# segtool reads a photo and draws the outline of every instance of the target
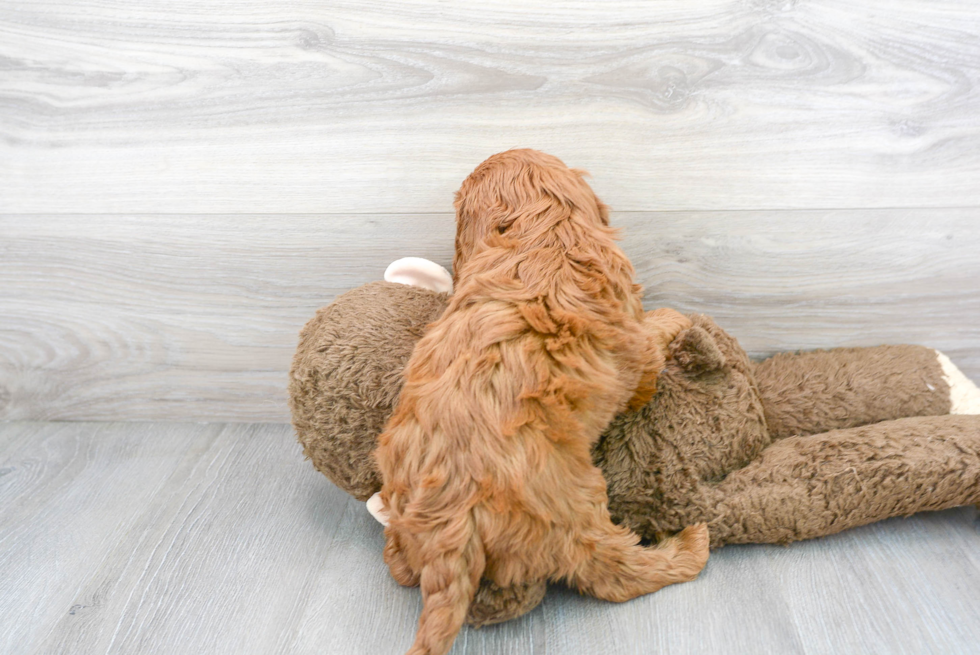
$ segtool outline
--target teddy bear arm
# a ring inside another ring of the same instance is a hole
[[[775,439],[796,435],[813,434],[907,417],[945,415],[950,413],[950,390],[935,350],[920,346],[901,345],[864,348],[843,348],[801,353],[782,353],[757,364],[754,371],[770,434]]]
[[[896,516],[980,503],[980,416],[962,416],[912,417],[815,435],[785,438],[768,447],[760,457],[714,486],[717,516],[708,523],[713,547],[729,543],[783,543],[821,536]]]

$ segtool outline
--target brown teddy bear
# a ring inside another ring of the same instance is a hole
[[[779,355],[758,363],[751,362],[736,341],[706,316],[696,315],[669,345],[669,356],[654,398],[642,409],[617,416],[593,449],[594,460],[606,476],[611,516],[651,541],[698,522],[708,522],[713,547],[731,543],[783,543],[824,535],[898,515],[980,502],[980,391],[940,352],[920,346],[882,346]],[[444,269],[426,260],[407,258],[391,265],[383,282],[371,283],[344,294],[322,310],[303,328],[291,371],[289,388],[293,422],[305,452],[316,468],[357,499],[368,501],[373,514],[383,522],[384,511],[372,497],[382,486],[372,455],[378,437],[397,400],[404,365],[427,324],[439,316],[446,306],[452,279]],[[545,584],[503,589],[484,581],[471,605],[467,622],[480,626],[519,616],[536,606],[544,596]]]

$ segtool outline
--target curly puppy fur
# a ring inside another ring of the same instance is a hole
[[[550,155],[528,150],[511,150],[488,158],[464,182],[456,197],[457,225],[455,292],[447,309],[416,346],[404,373],[405,381],[396,410],[380,438],[376,457],[384,482],[382,498],[390,513],[385,558],[394,578],[403,585],[421,585],[423,608],[412,654],[446,653],[457,635],[482,576],[500,588],[560,579],[598,598],[621,602],[697,576],[708,558],[708,534],[705,525],[691,526],[657,548],[641,548],[637,535],[609,520],[605,479],[592,462],[590,449],[617,411],[645,404],[654,392],[656,377],[664,362],[662,346],[674,336],[645,326],[639,287],[633,283],[633,267],[615,243],[616,232],[608,226],[608,211],[577,172]]]

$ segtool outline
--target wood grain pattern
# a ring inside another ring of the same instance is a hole
[[[980,14],[971,0],[850,2],[703,0],[568,2],[559,11],[512,0],[490,3],[445,3],[438,0],[295,0],[145,0],[7,0],[0,10],[0,212],[428,212],[449,210],[452,193],[468,171],[492,152],[515,146],[542,148],[592,172],[599,193],[617,210],[656,210],[956,206],[980,205]]]
[[[638,270],[638,277],[646,286],[645,304],[649,307],[672,306],[682,311],[709,313],[757,359],[788,350],[903,343],[921,344],[945,351],[973,380],[980,380],[980,239],[980,210],[974,209],[928,211],[904,210],[873,212],[842,211],[648,214],[624,222],[626,248]]]
[[[939,515],[925,514],[909,520],[897,519],[822,540],[822,549],[790,549],[789,557],[771,559],[771,568],[782,590],[793,620],[805,644],[823,643],[833,652],[943,653],[965,652],[963,639],[975,639],[973,627],[938,619],[936,614],[921,612],[923,606],[932,606],[952,615],[969,609],[973,602],[939,593],[929,581],[938,576],[961,585],[973,585],[980,562],[963,535],[978,535],[979,522],[964,510],[956,510],[965,522],[939,520]],[[912,601],[895,605],[872,590],[886,579],[891,587],[890,594]],[[849,595],[848,602],[840,605],[814,600],[814,589],[819,598]],[[854,549],[851,539],[864,539],[869,547]],[[811,646],[809,652],[819,652],[819,648]],[[877,645],[869,650],[868,642]]]
[[[315,312],[345,290],[379,278],[389,261],[411,254],[450,264],[454,221],[450,215],[116,216],[0,216],[0,316],[0,419],[287,421],[286,376],[299,329]],[[646,288],[646,304],[711,314],[756,357],[786,350],[888,343],[920,343],[944,350],[973,380],[980,378],[980,214],[976,209],[765,212],[614,213],[613,223],[623,228],[623,244]]]
[[[0,394],[0,418],[99,419],[286,420],[286,372],[302,326],[319,308],[347,289],[382,276],[386,264],[399,256],[410,239],[410,252],[441,260],[452,247],[452,218],[351,216],[196,216],[78,217],[74,216],[0,217],[3,255],[0,268]],[[433,229],[434,238],[414,229],[420,224]]]
[[[195,463],[145,505],[135,527],[115,543],[112,551],[76,590],[77,613],[62,616],[38,646],[37,653],[105,652],[110,653],[159,652],[231,653],[292,652],[288,646],[311,598],[312,581],[322,572],[337,536],[334,532],[349,502],[341,493],[313,494],[309,484],[317,479],[310,474],[288,426],[222,426],[215,440],[201,444]],[[143,433],[143,439],[155,439],[159,428],[114,428]],[[201,428],[193,425],[187,432],[199,432]]]
[[[0,617],[0,649],[24,654],[157,652],[261,655],[321,653],[403,653],[412,640],[420,607],[419,590],[400,587],[390,578],[381,556],[384,536],[367,511],[310,467],[287,425],[98,424],[0,423],[0,492]],[[714,653],[971,652],[980,638],[976,616],[980,609],[980,522],[973,507],[889,521],[792,546],[730,546],[715,552],[700,579],[622,604],[604,603],[555,585],[539,609],[515,621],[479,630],[464,628],[453,650],[454,655],[600,653],[619,655],[657,652]]]
[[[145,504],[179,475],[181,465],[198,457],[216,429],[212,427],[183,428],[157,425],[151,433],[97,424],[28,424],[30,440],[17,448],[4,447],[0,454],[0,552],[0,577],[4,581],[0,596],[0,653],[29,653],[64,615],[73,618],[101,600],[97,597],[80,602],[75,598],[80,586],[132,529]],[[0,431],[17,430],[23,426],[0,424]]]

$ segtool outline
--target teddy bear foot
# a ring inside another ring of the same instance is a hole
[[[469,607],[465,623],[477,628],[506,621],[529,612],[541,603],[547,590],[547,583],[543,581],[534,581],[517,584],[509,587],[501,587],[485,579],[481,583]]]
[[[948,383],[950,390],[950,414],[971,415],[980,414],[980,388],[963,374],[949,358],[937,349],[937,357],[943,372],[944,380]]]
[[[388,519],[388,511],[381,499],[380,492],[377,492],[370,497],[366,502],[367,509],[371,516],[384,526],[387,527],[389,522]]]

